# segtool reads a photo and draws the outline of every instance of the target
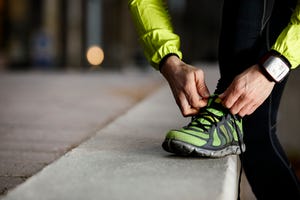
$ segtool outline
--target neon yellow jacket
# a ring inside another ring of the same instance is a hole
[[[163,0],[130,0],[129,3],[130,12],[137,28],[138,33],[146,58],[154,68],[158,69],[160,61],[167,55],[172,53],[175,54],[182,59],[182,53],[180,50],[180,37],[174,33],[173,30],[169,15]],[[284,56],[288,59],[293,69],[297,67],[300,63],[300,0],[299,0],[290,21],[290,22],[287,26],[281,33],[271,48]]]

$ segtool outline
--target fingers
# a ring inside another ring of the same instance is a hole
[[[237,83],[236,82],[238,81],[234,81],[227,89],[225,92],[218,96],[222,99],[222,101],[224,106],[230,109],[231,109],[236,102],[240,97],[243,92],[243,90],[241,86]],[[239,106],[241,106],[240,104]]]
[[[191,116],[197,114],[201,107],[202,107],[206,106],[207,102],[199,96],[195,87],[185,88],[185,93],[183,92],[178,96],[179,100],[178,104],[180,108],[183,115],[184,116]]]
[[[243,117],[243,116],[252,114],[265,100],[271,93],[275,83],[268,81],[260,71],[257,65],[254,65],[246,70],[235,78],[231,84],[224,93],[219,96],[222,100],[223,105],[229,109],[232,114],[237,114]]]
[[[244,112],[246,112],[245,108],[249,106],[245,106],[248,105],[250,105],[251,102],[247,101],[247,100],[244,96],[240,96],[230,108],[231,113],[234,114],[238,114],[239,112],[239,115],[243,108],[244,110]]]
[[[204,74],[202,70],[198,69],[195,73],[195,80],[197,91],[201,97],[205,99],[209,98],[210,94],[210,93],[205,83]]]
[[[186,85],[190,87],[191,88],[188,88],[184,91],[187,91],[186,96],[187,94],[188,101],[191,107],[197,109],[195,110],[199,111],[199,109],[207,105],[207,101],[210,95],[210,94],[205,82],[204,75],[203,71],[201,69],[197,69],[190,75],[193,75],[193,77],[190,77],[190,79],[191,83]]]
[[[200,108],[207,105],[207,99],[209,96],[209,92],[204,80],[204,75],[202,70],[194,67],[185,63],[179,60],[181,62],[170,62],[174,59],[171,56],[166,62],[163,68],[162,73],[167,80],[171,88],[177,104],[181,111],[183,116],[189,116],[197,114]]]
[[[241,109],[238,113],[241,117],[244,117],[245,115],[249,115],[253,113],[258,107],[260,105],[256,104],[252,105],[253,104],[249,105],[251,104],[247,105]]]
[[[195,70],[197,71],[193,71],[193,73],[189,73],[187,76],[187,80],[188,80],[184,86],[183,90],[180,91],[182,92],[178,97],[179,101],[177,103],[179,106],[184,117],[185,116],[189,116],[197,114],[201,108],[207,105],[207,100],[210,94],[204,80],[204,76],[202,70]]]
[[[187,117],[189,116],[196,115],[198,113],[199,109],[199,108],[192,107],[187,98],[185,94],[184,93],[180,93],[182,94],[178,95],[178,100],[176,100],[177,104],[179,107],[183,116]]]
[[[251,99],[246,99],[248,98],[244,96],[240,96],[232,106],[232,107],[229,108],[231,113],[233,114],[237,114],[241,116],[242,117],[246,115],[252,114],[250,112],[250,110],[254,108],[253,107],[255,102],[250,100]]]
[[[222,101],[223,105],[230,110],[231,113],[235,115],[236,114],[240,115],[242,117],[248,114],[249,114],[249,110],[253,107],[253,105],[251,101],[248,97],[250,97],[244,94],[245,88],[240,85],[234,81],[225,92],[218,96],[222,99]]]
[[[187,76],[189,76],[188,78],[189,82],[185,85],[184,90],[183,90],[185,94],[189,104],[192,108],[195,108],[199,110],[199,108],[203,107],[203,102],[201,101],[202,97],[199,94],[197,89],[197,85],[195,79],[195,75],[196,74],[192,73]]]

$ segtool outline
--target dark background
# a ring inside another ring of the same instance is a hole
[[[140,47],[137,40],[137,36],[131,20],[127,4],[127,1],[121,0],[0,0],[0,69],[5,70],[29,70],[33,69],[46,70],[83,69],[90,67],[85,57],[86,52],[90,45],[98,45],[102,47],[105,53],[105,60],[102,65],[102,68],[109,69],[123,69],[129,66],[135,66],[142,67],[147,65]],[[218,34],[220,26],[221,5],[222,1],[183,1],[169,0],[168,3],[170,12],[176,33],[180,34],[182,41],[182,50],[184,53],[184,58],[187,62],[203,60],[210,61],[215,61],[217,56]]]

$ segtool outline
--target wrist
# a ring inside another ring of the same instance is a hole
[[[165,77],[170,72],[174,72],[175,69],[176,71],[176,67],[180,66],[182,63],[181,59],[175,54],[170,54],[166,56],[165,56],[161,62],[160,65],[160,71]]]
[[[159,70],[161,71],[167,61],[171,56],[172,61],[174,58],[174,57],[178,57],[176,58],[180,59],[178,55],[174,53],[170,53],[166,55],[161,59],[161,60],[159,64]]]

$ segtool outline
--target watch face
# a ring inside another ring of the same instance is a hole
[[[280,82],[289,72],[290,69],[289,68],[286,64],[281,58],[273,56],[270,56],[265,62],[264,64],[263,64],[266,70],[269,74],[276,82]]]

